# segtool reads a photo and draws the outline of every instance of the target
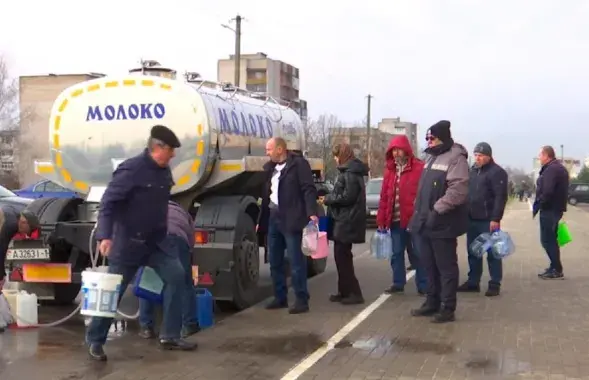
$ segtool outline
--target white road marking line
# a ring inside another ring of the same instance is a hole
[[[348,335],[364,321],[392,295],[386,294],[382,294],[377,299],[358,314],[347,324],[338,331],[322,346],[296,365],[287,373],[280,380],[296,380],[314,365]],[[405,275],[408,282],[415,274],[415,269]]]
[[[533,204],[529,198],[527,201],[527,202],[531,212],[532,210],[533,212]]]

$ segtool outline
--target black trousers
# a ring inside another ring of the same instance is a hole
[[[427,301],[431,306],[438,307],[455,312],[457,301],[457,290],[459,279],[459,269],[457,259],[457,238],[430,238],[422,234],[415,234],[414,241],[423,267],[427,276]]]
[[[338,293],[345,297],[352,295],[356,295],[361,296],[362,294],[359,283],[355,274],[352,250],[352,244],[345,243],[334,241],[334,254],[338,275]]]

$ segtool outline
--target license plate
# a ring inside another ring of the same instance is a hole
[[[370,215],[372,216],[376,216],[377,214],[377,210],[370,210]]]
[[[12,248],[7,251],[6,260],[48,260],[50,257],[48,248]]]
[[[41,264],[23,264],[23,280],[26,282],[49,283],[72,283],[71,276],[72,273],[70,264],[45,263]]]

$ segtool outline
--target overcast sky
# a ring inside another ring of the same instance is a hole
[[[243,24],[243,53],[265,52],[272,58],[288,62],[300,69],[301,97],[307,100],[311,117],[330,112],[349,124],[366,116],[365,95],[373,93],[373,120],[397,116],[420,124],[420,145],[428,126],[440,119],[450,119],[455,140],[464,144],[471,150],[478,141],[489,141],[499,163],[531,169],[532,160],[541,144],[564,145],[565,155],[583,159],[589,150],[586,146],[589,139],[589,27],[583,26],[589,19],[589,1],[585,0],[393,0],[333,1],[301,0],[293,1],[249,0],[191,1],[109,0],[80,2],[72,0],[22,0],[5,2],[0,27],[0,52],[8,58],[13,75],[84,72],[91,71],[110,73],[124,72],[143,58],[155,59],[180,71],[197,71],[207,78],[216,79],[216,61],[233,53],[234,34],[220,26],[238,13],[247,19]]]

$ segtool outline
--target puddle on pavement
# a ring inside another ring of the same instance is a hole
[[[532,365],[528,362],[518,360],[515,352],[511,350],[506,350],[504,351],[474,351],[466,352],[467,358],[464,364],[465,368],[478,372],[484,371],[485,373],[507,375],[516,375],[522,373],[529,373],[532,369]]]
[[[399,351],[418,353],[432,353],[440,355],[444,355],[449,354],[455,351],[454,346],[449,344],[433,342],[417,341],[405,338],[397,338],[392,340],[386,337],[372,337],[367,339],[360,339],[355,341],[343,340],[336,344],[334,348],[339,349],[348,347],[357,349],[368,352],[376,351],[380,353],[383,351],[386,353],[391,352],[401,352]]]
[[[325,344],[319,335],[311,333],[293,333],[277,336],[256,336],[229,338],[217,349],[223,352],[235,352],[264,355],[286,357],[300,357],[311,353],[320,347]]]

